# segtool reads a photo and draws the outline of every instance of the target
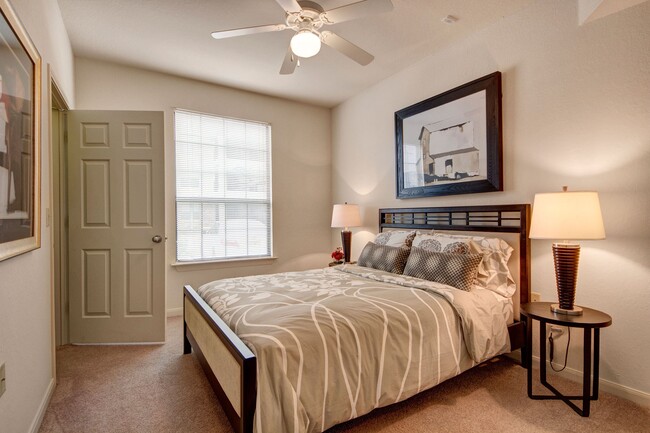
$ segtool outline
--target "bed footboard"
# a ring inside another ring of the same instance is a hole
[[[256,401],[256,359],[253,353],[196,292],[191,286],[187,285],[184,288],[184,341],[183,354],[189,354],[193,349],[233,428],[238,433],[251,433],[253,429],[253,418]]]

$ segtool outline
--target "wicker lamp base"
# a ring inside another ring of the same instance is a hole
[[[580,250],[580,244],[558,243],[554,243],[552,247],[553,251],[557,288],[559,303],[551,305],[551,311],[559,314],[574,315],[582,315],[582,308],[574,306],[578,269]]]

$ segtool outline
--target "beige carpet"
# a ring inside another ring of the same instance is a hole
[[[232,431],[195,357],[182,355],[182,318],[171,318],[168,324],[168,343],[162,346],[66,346],[57,351],[58,384],[39,432],[93,433],[201,432],[207,433]],[[331,429],[330,433],[402,432],[406,433],[439,432],[650,432],[650,410],[601,391],[599,400],[592,403],[592,415],[583,419],[561,401],[533,401],[526,397],[525,370],[507,359],[498,359],[473,369],[407,401],[377,410],[366,416]],[[554,376],[551,381],[561,389],[580,394],[579,385]]]

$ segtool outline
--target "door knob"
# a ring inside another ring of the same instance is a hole
[[[152,237],[152,241],[155,243],[161,243],[163,238],[159,235],[156,235]]]

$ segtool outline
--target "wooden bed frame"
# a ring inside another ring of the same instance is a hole
[[[252,433],[256,398],[257,369],[255,355],[228,326],[190,286],[186,285],[184,289],[184,354],[189,354],[193,349],[233,428],[238,433]],[[528,236],[530,221],[530,204],[525,204],[501,205],[423,208],[396,208],[379,210],[379,230],[392,229],[418,229],[446,231],[513,233],[518,235],[519,243],[519,304],[527,303],[530,296],[530,243]],[[518,308],[515,312],[515,321],[508,327],[512,351],[522,348],[525,340],[525,323],[518,320]]]

